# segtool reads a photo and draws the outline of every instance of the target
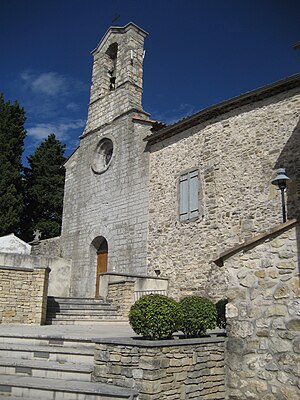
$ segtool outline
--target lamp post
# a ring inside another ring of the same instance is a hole
[[[278,188],[281,192],[282,212],[283,222],[286,222],[286,217],[285,198],[284,194],[286,187],[287,189],[287,183],[290,179],[285,173],[285,168],[280,168],[277,170],[277,174],[276,177],[270,182],[274,185],[278,187]]]

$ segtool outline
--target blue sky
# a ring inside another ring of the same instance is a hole
[[[113,25],[123,26],[132,21],[149,33],[145,46],[143,107],[153,118],[170,123],[221,101],[300,72],[300,51],[293,50],[292,45],[300,41],[300,0],[294,0],[96,0],[1,0],[0,19],[0,88],[6,99],[19,101],[26,111],[27,119],[26,123],[27,135],[25,146],[25,155],[32,153],[41,140],[53,132],[67,145],[67,156],[78,144],[78,139],[83,130],[87,113],[91,75],[92,59],[90,53],[96,46],[116,15],[120,16]]]

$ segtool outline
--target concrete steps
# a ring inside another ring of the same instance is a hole
[[[111,385],[93,382],[91,380],[94,362],[94,349],[95,345],[91,339],[74,339],[42,335],[30,336],[10,335],[0,337],[0,400],[8,399],[13,400],[21,399],[57,400],[64,399],[88,400],[137,399],[137,393],[132,390]]]
[[[91,365],[82,363],[60,362],[46,360],[31,360],[15,359],[11,358],[5,359],[0,359],[0,375],[8,375],[29,376],[46,378],[57,379],[73,380],[87,381],[87,382],[91,381],[91,373],[93,372],[93,368]]]
[[[101,322],[104,320],[118,320],[117,308],[108,303],[103,301],[103,299],[85,298],[75,298],[53,297],[48,297],[47,312],[47,324],[65,324],[69,325],[78,324],[87,324]]]
[[[4,377],[0,376],[0,397],[2,399],[1,394],[6,395],[8,400],[12,398],[8,396],[13,396],[17,399],[23,398],[45,400],[58,400],[62,399],[66,400],[88,400],[137,399],[137,396],[130,390],[110,385],[90,382],[67,381],[54,379],[44,379],[33,377],[20,377],[10,376]]]

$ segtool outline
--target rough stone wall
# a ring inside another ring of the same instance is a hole
[[[19,324],[43,324],[46,318],[47,296],[49,268],[38,268],[6,267],[0,266],[0,324],[16,323]]]
[[[170,279],[169,293],[177,298],[194,293],[207,295],[216,299],[223,297],[225,286],[224,277],[216,267],[210,263],[217,251],[235,245],[281,221],[281,209],[280,194],[271,183],[276,168],[283,166],[292,181],[287,192],[289,219],[295,215],[299,206],[300,187],[299,142],[299,118],[300,100],[299,89],[294,89],[287,92],[239,108],[214,118],[151,146],[150,167],[149,234],[148,243],[148,273],[152,274],[156,268],[161,270],[161,276]],[[198,168],[202,191],[199,195],[203,209],[203,216],[192,222],[180,222],[178,215],[178,194],[179,176],[184,172],[193,168]]]
[[[299,263],[298,248],[300,243],[299,224],[280,234],[275,234],[253,247],[240,252],[226,260],[224,265],[221,269],[226,276],[228,282],[227,329],[226,363],[227,371],[227,399],[233,400],[244,399],[281,400],[298,400],[300,396],[300,308]]]
[[[139,393],[139,400],[185,400],[189,399],[216,400],[225,398],[224,371],[224,338],[204,339],[161,341],[154,343],[143,341],[111,343],[102,342],[96,345],[95,358],[94,380],[137,389]]]
[[[113,282],[108,284],[108,299],[113,305],[118,307],[118,317],[125,320],[128,320],[129,311],[134,302],[134,295],[135,281],[121,281],[119,282]]]
[[[141,105],[143,50],[145,33],[129,24],[126,28],[114,28],[109,31],[95,51],[90,105],[87,124],[78,149],[66,163],[66,175],[62,235],[63,257],[72,258],[71,296],[91,297],[95,295],[96,269],[96,247],[92,243],[96,238],[104,237],[108,244],[108,271],[146,274],[146,255],[148,216],[148,201],[149,157],[142,139],[150,133],[151,124],[133,119],[135,116],[146,119]],[[110,139],[113,143],[113,153],[111,161],[106,171],[102,173],[95,173],[92,168],[92,164],[98,156],[96,149],[102,138]],[[114,91],[109,90],[107,50],[112,43],[118,43],[116,74],[116,87]]]
[[[31,255],[37,255],[55,257],[62,257],[62,253],[61,242],[60,237],[56,237],[52,238],[38,241],[34,241],[30,243],[32,247],[31,248]]]

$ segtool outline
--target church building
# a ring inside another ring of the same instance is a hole
[[[169,281],[169,294],[176,298],[195,293],[217,299],[223,296],[227,284],[223,274],[213,261],[222,253],[281,222],[280,194],[271,182],[278,168],[283,167],[291,180],[287,193],[288,218],[297,217],[299,210],[299,138],[300,74],[296,75],[212,106],[169,126],[151,120],[142,107],[144,40],[148,33],[132,23],[122,27],[111,27],[92,54],[94,58],[90,99],[87,122],[78,147],[65,164],[66,174],[63,221],[61,241],[63,258],[72,259],[70,286],[70,295],[77,297],[94,297],[99,295],[101,274],[110,273],[138,276],[159,276]]]
[[[178,300],[188,295],[205,296],[224,307],[218,326],[227,332],[216,330],[211,337],[161,341],[151,344],[135,338],[101,338],[89,340],[81,329],[78,337],[45,336],[48,351],[40,351],[31,336],[25,348],[31,359],[17,364],[5,335],[2,384],[3,395],[20,393],[19,387],[25,387],[26,398],[35,392],[39,397],[45,375],[47,397],[61,393],[66,383],[66,396],[78,389],[78,381],[84,379],[81,398],[94,398],[189,399],[299,399],[300,313],[299,251],[300,247],[300,73],[211,106],[168,126],[152,120],[142,106],[144,43],[147,33],[132,22],[123,27],[110,27],[93,53],[93,71],[87,122],[78,147],[65,163],[66,173],[62,231],[61,236],[40,241],[38,237],[29,245],[10,235],[3,238],[0,254],[0,323],[47,324],[106,324],[113,321],[127,321],[131,306],[137,299],[149,293],[164,294]],[[200,329],[204,315],[196,310],[193,315]],[[118,335],[117,325],[108,326],[111,335]],[[20,333],[16,332],[16,350],[20,353]],[[158,332],[160,322],[155,317],[151,323]],[[91,378],[102,383],[95,392],[95,382],[87,382]],[[120,386],[108,391],[108,383]],[[55,374],[50,386],[51,367]],[[33,381],[37,391],[30,390]]]

